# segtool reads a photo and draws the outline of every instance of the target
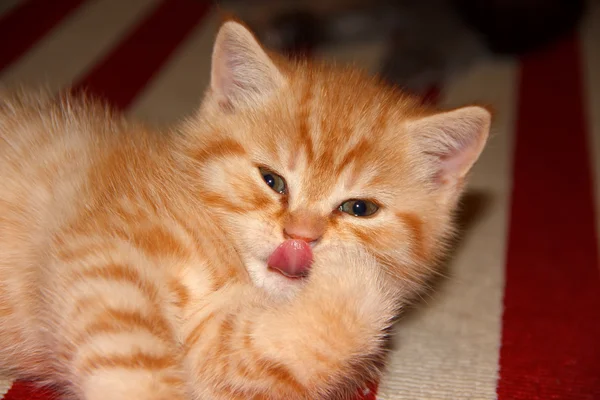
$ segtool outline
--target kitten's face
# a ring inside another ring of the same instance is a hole
[[[280,65],[276,67],[240,25],[230,23],[230,32],[222,28],[215,48],[212,90],[205,101],[199,124],[210,126],[210,135],[198,139],[201,147],[191,154],[202,163],[201,172],[207,205],[221,214],[254,283],[275,294],[292,294],[304,279],[292,279],[269,266],[269,258],[285,240],[294,239],[307,243],[316,260],[322,251],[331,250],[340,245],[360,246],[378,258],[383,269],[412,287],[425,276],[430,263],[439,253],[441,240],[448,231],[450,216],[461,188],[463,176],[481,152],[489,123],[487,111],[474,107],[441,114],[432,114],[407,97],[403,97],[355,72],[334,70],[325,67]]]

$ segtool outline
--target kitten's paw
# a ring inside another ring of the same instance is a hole
[[[99,370],[84,380],[83,392],[85,400],[105,400],[107,399],[116,400],[188,400],[182,380],[173,376],[150,371],[132,370],[128,369],[116,368],[117,369]]]
[[[397,314],[403,294],[386,275],[373,256],[359,249],[341,247],[334,250],[328,250],[316,255],[314,267],[306,287],[305,295],[320,303],[325,307],[331,307],[345,310],[349,313],[372,323],[371,326],[378,327],[386,326],[391,319]]]
[[[333,285],[337,287],[344,286],[356,289],[362,288],[372,290],[376,288],[379,290],[389,289],[388,281],[383,270],[372,255],[359,248],[354,248],[343,246],[329,248],[320,252],[316,252],[312,270],[311,269],[310,280],[315,285]]]

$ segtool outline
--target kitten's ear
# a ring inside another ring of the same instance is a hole
[[[211,84],[210,84],[212,95],[222,109],[232,111],[239,107],[252,104],[266,97],[283,84],[284,77],[263,49],[252,33],[240,23],[233,21],[227,21],[221,27],[216,38],[212,58]]]
[[[417,138],[420,149],[426,157],[430,175],[435,187],[446,191],[450,201],[455,200],[460,193],[464,179],[481,154],[489,135],[491,120],[491,113],[483,107],[475,106],[468,106],[432,115],[408,122],[407,127],[410,134]]]

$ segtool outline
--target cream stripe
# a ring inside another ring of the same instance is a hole
[[[214,38],[220,22],[220,18],[216,12],[212,12],[199,23],[190,36],[176,51],[157,76],[144,90],[134,103],[130,110],[132,114],[152,123],[161,124],[170,123],[195,111],[209,82],[211,65],[210,60]]]
[[[587,94],[586,103],[587,118],[591,143],[590,144],[595,181],[596,221],[597,228],[600,228],[600,184],[598,183],[600,178],[600,3],[592,1],[588,4],[589,10],[589,14],[584,22],[581,32],[582,57],[584,73],[584,77],[583,84]]]
[[[497,110],[492,139],[473,172],[469,186],[471,195],[464,198],[466,211],[481,210],[473,217],[448,270],[449,279],[439,285],[435,294],[417,311],[398,324],[397,346],[389,372],[380,389],[381,399],[494,399],[497,379],[502,307],[507,212],[509,205],[512,139],[515,110],[516,68],[512,62],[487,61],[480,63],[464,76],[451,83],[443,95],[445,105],[453,106],[479,101],[493,104]]]
[[[86,72],[90,68],[129,30],[135,26],[135,22],[154,7],[158,0],[93,0],[85,3],[37,44],[24,56],[4,72],[0,77],[0,81],[10,84],[43,85],[54,91],[71,84]]]
[[[8,391],[12,385],[12,380],[5,378],[0,377],[0,398],[1,400]]]

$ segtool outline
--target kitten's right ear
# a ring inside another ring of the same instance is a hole
[[[464,180],[483,150],[489,135],[492,115],[488,109],[478,106],[467,106],[449,111],[439,113],[408,122],[406,126],[408,130],[416,139],[421,151],[422,159],[426,161],[425,167],[433,187],[445,196],[449,204],[453,205],[462,191]]]
[[[221,27],[216,38],[212,58],[211,82],[210,86],[213,98],[223,110],[230,111],[261,101],[284,83],[285,79],[279,70],[250,31],[240,23],[233,21],[227,21]]]

